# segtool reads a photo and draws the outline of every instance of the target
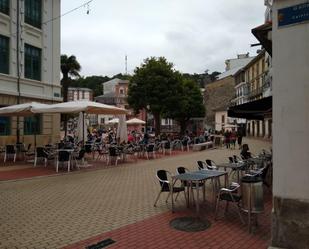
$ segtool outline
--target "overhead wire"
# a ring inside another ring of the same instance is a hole
[[[81,8],[86,6],[88,7],[87,9],[87,13],[88,15],[90,10],[89,8],[89,4],[95,0],[90,0],[86,2],[66,12],[56,17],[50,19],[44,22],[42,22],[42,25],[45,25],[58,19],[60,19],[65,16]],[[31,29],[31,27],[21,27],[20,31],[19,32],[22,33],[22,32],[28,30],[26,29]],[[16,35],[18,32],[14,32],[16,33],[10,33],[11,36]]]

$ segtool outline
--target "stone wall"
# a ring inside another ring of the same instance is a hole
[[[214,82],[207,85],[206,86],[204,94],[206,113],[206,125],[215,128],[215,110],[226,110],[229,105],[230,105],[230,101],[234,98],[235,94],[235,79],[231,75],[220,80],[218,80]]]

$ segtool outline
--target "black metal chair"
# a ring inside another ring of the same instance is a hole
[[[59,164],[62,163],[62,164],[67,163],[67,168],[69,173],[70,169],[71,163],[71,155],[69,151],[64,150],[60,150],[59,152],[58,150],[58,154],[56,166],[56,172],[58,172]]]
[[[116,146],[110,146],[108,149],[109,153],[108,158],[108,163],[107,163],[109,166],[110,162],[111,164],[114,159],[115,161],[115,166],[117,166],[120,155],[118,150]]]
[[[191,171],[186,168],[181,166],[176,169],[177,174],[181,174],[188,173]],[[199,182],[198,186],[201,187],[203,187],[205,185],[204,182]],[[185,181],[183,181],[183,185],[184,187],[188,187],[188,183]],[[192,183],[192,187],[195,188],[196,186],[196,184],[194,183]]]
[[[148,144],[146,147],[146,156],[149,161],[149,157],[151,154],[154,159],[155,157],[155,144]]]
[[[15,163],[16,159],[16,150],[14,145],[6,145],[5,147],[4,162],[4,164],[7,160],[9,156],[13,156],[13,160]]]
[[[168,197],[167,195],[166,202],[167,202],[170,196],[171,191],[171,187],[172,187],[170,182],[167,178],[171,177],[171,173],[165,170],[158,170],[156,176],[158,178],[160,185],[160,192],[159,192],[154,204],[155,207],[157,203],[162,192],[168,192]],[[177,193],[176,200],[180,192],[184,192],[185,199],[186,197],[185,190],[184,186],[180,186],[182,187],[173,187],[173,193]],[[173,196],[172,197],[173,199]]]
[[[207,169],[207,164],[205,162],[201,161],[197,161],[199,171],[200,170]]]
[[[32,143],[28,144],[27,149],[24,151],[25,159],[26,160],[30,158],[35,156],[35,151],[33,150],[31,150],[32,144],[30,144]]]
[[[241,215],[240,210],[240,206],[241,196],[238,194],[237,193],[240,186],[238,183],[232,182],[229,188],[221,188],[218,194],[217,198],[215,214],[215,219],[217,219],[218,210],[220,202],[220,201],[224,201],[226,202],[225,213],[226,214],[228,210],[229,204],[229,203],[233,203],[236,206],[238,214],[242,223],[244,224],[244,221]]]
[[[207,159],[205,160],[207,167],[207,169],[212,170],[217,170],[218,169],[214,161],[209,159]]]
[[[43,147],[36,147],[35,156],[34,163],[34,167],[38,166],[37,165],[38,160],[41,159],[44,161],[44,165],[46,168],[47,164],[48,155]]]
[[[183,152],[185,147],[186,148],[188,152],[190,149],[189,144],[189,140],[188,139],[184,139],[181,141],[182,145],[182,150]]]
[[[171,142],[169,141],[165,141],[163,145],[163,154],[165,155],[167,150],[168,151],[169,151],[170,156],[172,153],[172,149]]]

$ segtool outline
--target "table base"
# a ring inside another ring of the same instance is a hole
[[[188,232],[197,232],[206,230],[206,229],[210,228],[211,224],[210,221],[196,217],[179,217],[170,221],[170,226],[175,229],[178,230]]]

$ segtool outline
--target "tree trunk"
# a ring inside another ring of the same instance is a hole
[[[155,134],[156,136],[160,135],[161,126],[161,122],[160,113],[153,113],[155,124]]]
[[[181,120],[180,122],[179,120],[180,128],[180,134],[182,137],[185,133],[187,126],[187,121],[185,120]]]

